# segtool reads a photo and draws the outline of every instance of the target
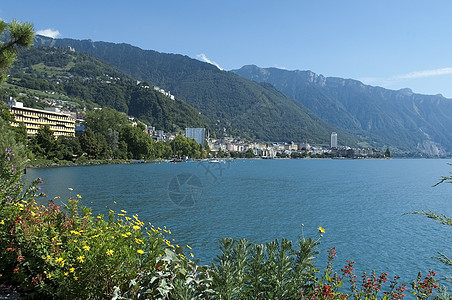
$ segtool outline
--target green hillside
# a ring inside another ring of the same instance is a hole
[[[328,144],[330,133],[338,130],[319,118],[302,104],[286,96],[268,84],[260,84],[250,81],[231,72],[222,71],[212,65],[181,55],[159,53],[155,51],[145,50],[126,44],[117,44],[102,42],[94,42],[89,40],[51,39],[37,36],[36,45],[42,45],[64,47],[71,47],[79,52],[87,53],[112,65],[129,75],[169,91],[173,94],[198,110],[204,115],[215,121],[213,128],[219,135],[226,134],[266,141],[290,141],[301,142],[307,140],[312,143]],[[350,145],[356,145],[357,139],[341,131],[344,142]]]
[[[45,90],[44,97],[69,100],[73,103],[78,103],[80,107],[107,106],[135,117],[159,129],[167,131],[177,131],[182,130],[186,127],[209,127],[211,121],[180,99],[170,99],[162,93],[154,90],[148,83],[142,82],[138,84],[136,80],[113,67],[87,54],[71,51],[67,48],[33,47],[28,50],[22,52],[10,73],[9,86],[4,93],[14,87],[27,88],[29,94],[31,89],[42,94]],[[40,104],[30,100],[25,103],[30,106],[35,106]]]

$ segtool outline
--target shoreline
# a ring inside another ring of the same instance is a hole
[[[151,163],[162,162],[167,160],[158,159],[156,160],[94,160],[82,162],[71,162],[67,161],[57,162],[47,161],[49,162],[42,161],[34,163],[29,162],[25,165],[25,169],[32,168],[48,168],[65,167],[88,166],[102,165],[115,164],[132,164]]]
[[[41,160],[34,163],[29,162],[25,165],[25,169],[32,168],[46,168],[67,167],[88,166],[116,164],[145,164],[167,162],[170,160],[166,159],[144,160],[118,160],[113,159],[109,160],[89,160],[82,162],[76,162],[64,161],[58,162]],[[271,158],[273,159],[258,157],[251,158],[220,158],[223,159],[234,160],[238,159],[273,160],[280,160],[319,159],[343,159],[347,160],[362,159],[393,159],[393,157],[388,158],[388,157],[377,158],[373,157],[361,158],[331,157],[314,157],[292,158]],[[190,161],[197,161],[208,160],[210,159],[193,159]]]

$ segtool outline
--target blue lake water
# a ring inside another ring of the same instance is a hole
[[[452,256],[452,228],[439,224],[421,215],[403,215],[409,211],[430,210],[452,216],[452,184],[447,184],[431,187],[443,176],[447,176],[452,170],[449,160],[419,159],[365,160],[346,160],[308,159],[303,160],[238,160],[221,163],[196,162],[90,166],[28,169],[27,180],[38,177],[44,178],[43,190],[51,199],[56,196],[66,198],[79,194],[83,197],[82,204],[91,207],[94,212],[108,213],[109,208],[118,211],[124,209],[130,214],[138,214],[141,220],[169,228],[177,244],[191,246],[196,257],[203,263],[211,262],[218,253],[218,240],[224,237],[244,238],[261,243],[284,237],[296,241],[304,223],[304,236],[315,238],[319,237],[317,229],[321,225],[326,231],[321,239],[320,254],[317,260],[319,267],[325,267],[328,247],[336,247],[337,256],[336,265],[338,272],[347,260],[354,260],[357,271],[374,269],[378,272],[388,272],[390,277],[398,275],[407,282],[415,279],[418,271],[426,272],[431,268],[440,274],[450,275],[451,271],[432,258],[440,251]]]

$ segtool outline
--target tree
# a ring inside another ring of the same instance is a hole
[[[61,144],[60,140],[56,139],[53,134],[53,132],[50,128],[50,126],[46,124],[38,130],[38,133],[31,139],[30,143],[30,147],[32,152],[39,157],[46,159],[58,159],[60,160],[64,158],[65,154],[65,147]]]
[[[29,23],[22,24],[16,21],[14,21],[8,24],[1,20],[0,21],[0,35],[6,35],[7,40],[4,43],[0,41],[0,84],[6,80],[8,69],[11,67],[15,60],[18,49],[31,46],[33,40],[34,34],[33,26]],[[2,151],[11,151],[21,158],[16,165],[21,168],[25,165],[26,153],[25,145],[20,142],[20,130],[16,133],[9,124],[12,120],[7,108],[0,104],[1,105],[0,126],[0,147]]]
[[[130,124],[126,115],[115,110],[110,108],[103,108],[96,110],[87,112],[85,118],[85,123],[86,127],[91,129],[94,133],[100,133],[107,137],[109,129],[115,131],[120,132],[120,128],[124,126]]]
[[[77,157],[81,155],[82,155],[83,151],[82,151],[79,139],[76,135],[76,137],[63,136],[58,138],[58,140],[60,143],[63,149],[63,158],[66,160],[73,160]]]
[[[87,153],[88,157],[101,159],[109,157],[110,152],[108,148],[107,143],[104,136],[100,133],[96,133],[92,130],[90,128],[86,128],[84,134],[79,138],[81,147],[84,152]]]
[[[125,126],[122,130],[120,135],[121,139],[127,143],[127,149],[131,154],[134,159],[147,159],[154,158],[154,146],[153,148],[154,140],[150,136],[137,127],[131,126]]]
[[[32,24],[27,22],[25,23],[21,23],[17,21],[13,21],[8,24],[0,19],[0,34],[6,34],[7,39],[5,43],[0,42],[0,83],[4,82],[7,77],[7,71],[12,65],[16,59],[18,51],[22,48],[27,48],[31,46],[33,42],[34,34],[34,29]]]

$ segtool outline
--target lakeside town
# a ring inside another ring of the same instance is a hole
[[[243,153],[248,153],[248,157],[252,156],[266,159],[281,158],[301,158],[305,157],[332,158],[382,158],[391,156],[388,149],[385,153],[372,148],[354,148],[346,146],[341,146],[338,142],[339,137],[336,132],[331,132],[330,143],[327,145],[310,145],[308,141],[302,143],[288,142],[261,142],[251,141],[236,137],[223,137],[219,138],[211,137],[205,128],[186,128],[183,134],[186,138],[191,138],[208,150],[210,157],[244,157]],[[29,136],[35,135],[44,124],[48,124],[53,132],[55,137],[60,136],[74,136],[79,132],[84,132],[84,125],[83,114],[81,114],[64,109],[62,103],[55,102],[49,103],[50,106],[42,110],[23,106],[23,103],[17,101],[10,96],[6,104],[14,118],[13,126],[19,126],[20,122],[24,123]],[[155,127],[146,125],[145,130],[154,140],[166,142],[173,140],[180,133],[168,132],[161,130],[157,130]],[[129,120],[134,127],[141,122],[132,117],[128,116]],[[163,93],[170,93],[160,89],[158,90]]]

